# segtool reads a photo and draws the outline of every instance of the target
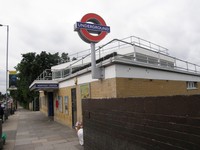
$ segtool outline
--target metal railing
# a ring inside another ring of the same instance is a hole
[[[51,69],[45,69],[37,78],[36,80],[52,80],[52,73]]]
[[[121,40],[117,39],[114,39],[107,43],[96,48],[96,58],[98,59],[109,54],[113,52],[117,52],[118,56],[115,58],[120,59],[125,59],[128,61],[132,60],[131,61],[148,64],[151,65],[155,65],[159,67],[163,67],[176,70],[189,72],[191,73],[200,74],[200,66],[193,63],[188,62],[171,56],[169,56],[168,49],[156,44],[151,42],[135,36],[130,36],[132,37],[125,38]],[[70,65],[62,69],[52,70],[52,76],[50,78],[50,75],[51,71],[48,69],[43,72],[39,77],[39,79],[43,79],[45,80],[50,79],[54,79],[63,78],[68,76],[73,73],[73,69],[77,69],[75,68],[88,64],[90,61],[90,57],[91,51],[92,50],[88,49],[87,50],[76,53],[68,56],[72,57],[76,57],[77,60],[73,61]],[[140,60],[142,59],[138,57],[136,57],[137,52],[134,51],[135,47],[139,47],[148,52],[155,53],[155,57],[153,59],[152,56],[144,55],[146,56],[144,60]],[[128,56],[125,54],[121,53],[123,50],[132,47],[133,47],[132,56]],[[170,61],[163,60],[159,57],[162,56],[166,57],[170,59]]]
[[[100,58],[102,54],[113,49],[120,49],[120,48],[132,45],[136,45],[141,47],[146,48],[150,50],[156,51],[161,53],[168,54],[168,49],[159,45],[136,36],[129,36],[131,37],[127,37],[120,40],[118,39],[114,39],[107,43],[103,45],[97,46],[97,50],[95,51],[99,51],[95,54],[99,56],[97,57]],[[80,51],[76,53],[70,54],[69,57],[72,58],[81,59],[85,57],[86,56],[90,55],[91,51],[91,49],[85,49],[87,50]],[[103,47],[108,46],[105,48]]]
[[[200,66],[193,63],[192,63],[178,59],[174,57],[172,57],[168,56],[175,62],[170,61],[162,60],[158,58],[153,60],[152,61],[152,57],[138,57],[137,55],[133,56],[122,55],[118,54],[115,58],[115,59],[121,61],[119,60],[129,63],[127,62],[131,63],[131,62],[135,64],[136,63],[143,64],[147,64],[145,65],[157,67],[164,69],[168,69],[176,71],[182,71],[190,73],[197,74],[200,76]]]

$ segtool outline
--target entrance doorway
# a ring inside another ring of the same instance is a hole
[[[53,92],[48,92],[48,116],[54,116],[54,111],[53,98]]]
[[[77,121],[77,107],[76,102],[77,104],[76,100],[77,102],[76,95],[76,88],[72,88],[74,89],[71,89],[71,95],[72,101],[71,99],[72,105],[71,104],[72,108],[72,127],[75,127],[75,125]]]

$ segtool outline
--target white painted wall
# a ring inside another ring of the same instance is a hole
[[[65,80],[59,83],[59,88],[62,88],[70,86],[74,86],[75,84],[75,80],[77,80],[77,84],[82,84],[91,82],[99,80],[97,79],[92,79],[92,77],[91,72],[87,72],[87,73],[81,75],[70,79]],[[107,79],[116,77],[116,70],[115,65],[111,65],[113,66],[109,66],[105,68],[105,79]]]
[[[151,79],[166,80],[187,81],[193,81],[200,82],[200,77],[193,75],[175,72],[176,71],[168,71],[160,69],[155,69],[148,67],[143,67],[134,65],[134,66],[122,64],[112,64],[110,65],[105,67],[105,79],[120,77],[121,78],[132,78]],[[128,46],[118,49],[114,49],[108,52],[107,50],[103,55],[100,56],[104,56],[114,51],[118,53],[123,55],[128,54],[135,52],[166,60],[171,62],[175,62],[173,58],[166,55],[155,53],[151,51],[146,50],[146,49],[135,46],[135,47],[128,45]],[[81,75],[74,78],[68,79],[59,83],[59,87],[61,88],[75,85],[75,79],[77,80],[78,84],[82,84],[87,83],[98,80],[96,79],[92,79],[91,74],[91,72],[86,72],[88,73],[82,74]],[[73,62],[69,62],[67,63],[51,67],[53,68],[51,69],[62,69],[68,66],[72,63],[75,63]],[[88,58],[84,60],[84,63],[92,61],[90,57],[86,57]],[[81,61],[76,65],[80,65],[82,63]],[[98,59],[98,55],[96,58]]]
[[[136,78],[151,79],[168,80],[186,81],[200,81],[200,77],[192,75],[175,72],[168,71],[157,69],[153,69],[145,67],[133,66],[129,66],[117,64],[116,67],[116,77],[131,78]]]
[[[119,78],[130,78],[149,79],[165,80],[184,81],[189,81],[200,82],[200,77],[192,75],[174,72],[167,71],[156,69],[134,66],[130,66],[118,64],[114,64],[116,65],[112,65],[105,68],[105,79],[114,78],[118,77]],[[83,84],[99,80],[97,79],[92,79],[91,74],[91,72],[87,72],[86,74],[83,74],[77,77],[72,78],[61,82],[59,84],[59,88],[62,88],[75,85],[75,80],[77,80],[77,84]]]

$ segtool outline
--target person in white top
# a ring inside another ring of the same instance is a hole
[[[84,145],[83,134],[83,126],[82,122],[77,122],[75,126],[75,128],[77,132],[78,137],[80,145],[84,146],[82,145]]]

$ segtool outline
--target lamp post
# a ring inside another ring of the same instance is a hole
[[[6,114],[7,112],[6,117],[9,117],[7,116],[8,114],[8,92],[7,94],[8,86],[8,47],[9,43],[8,45],[9,41],[9,25],[6,25],[0,24],[0,26],[5,26],[7,29],[7,35],[6,50],[6,112],[7,110]]]

